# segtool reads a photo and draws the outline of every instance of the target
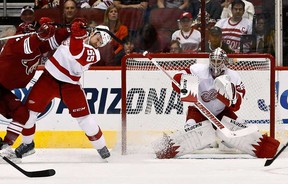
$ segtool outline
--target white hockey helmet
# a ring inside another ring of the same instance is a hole
[[[215,78],[225,73],[226,67],[225,63],[226,63],[228,59],[227,55],[225,51],[219,47],[214,50],[214,51],[209,54],[209,64],[211,75]]]
[[[102,29],[109,31],[109,28],[107,26],[101,25],[99,25],[95,27],[93,32],[94,34],[99,33],[100,33],[102,40],[102,45],[101,43],[100,47],[104,47],[105,45],[111,41],[111,36],[106,32],[101,30],[104,30]]]

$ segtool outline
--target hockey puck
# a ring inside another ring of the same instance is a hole
[[[181,89],[180,92],[185,94],[186,93],[188,92],[187,89]]]

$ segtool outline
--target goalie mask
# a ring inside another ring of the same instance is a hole
[[[221,75],[223,75],[226,69],[226,67],[225,62],[226,62],[228,58],[226,52],[219,47],[213,51],[209,56],[209,64],[211,75],[215,78]]]
[[[96,34],[97,33],[99,33],[100,34],[102,39],[102,44],[98,47],[103,47],[108,43],[111,41],[111,37],[107,32],[101,30],[107,30],[108,32],[109,30],[109,28],[108,27],[103,25],[98,25],[100,26],[96,26],[93,31],[93,35],[92,36]],[[98,29],[102,29],[100,30]]]

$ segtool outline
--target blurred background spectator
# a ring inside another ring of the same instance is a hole
[[[230,18],[224,18],[219,20],[215,25],[216,26],[221,28],[222,29],[223,37],[223,41],[229,45],[231,49],[235,50],[240,53],[240,40],[242,35],[252,35],[252,23],[253,22],[248,19],[243,17],[244,11],[244,7],[245,5],[243,1],[239,0],[234,0],[231,5],[232,11],[232,17]],[[252,45],[252,40],[248,37],[247,36],[248,40],[245,40],[244,48],[245,52],[249,51]]]
[[[77,5],[75,1],[73,0],[67,0],[64,4],[63,9],[64,7],[63,12],[63,23],[66,24],[71,24],[72,20],[73,21],[77,14]]]
[[[113,4],[113,0],[90,0],[89,3],[90,4],[92,8],[98,8],[96,9],[106,10],[109,6]]]
[[[158,52],[162,52],[161,46],[161,42],[158,34],[155,27],[153,25],[149,24],[145,24],[140,30],[136,36],[134,44],[136,49],[142,52],[146,51],[154,53]]]
[[[79,8],[91,8],[90,3],[89,5],[89,0],[75,0],[76,4],[76,7]]]
[[[189,5],[187,12],[190,12],[192,15],[192,17],[197,17],[197,15],[198,15],[201,4],[199,1],[200,0],[190,0]]]
[[[109,30],[117,37],[121,40],[128,35],[128,29],[126,25],[121,24],[119,17],[119,9],[114,5],[112,5],[107,8],[107,9],[104,16],[104,20],[103,24],[109,27]],[[110,42],[113,46],[114,53],[117,54],[123,47],[120,43],[116,42],[114,39]]]
[[[37,26],[37,21],[35,21],[35,14],[34,10],[31,6],[27,5],[26,6],[22,6],[24,7],[22,8],[20,14],[20,18],[22,22],[22,23],[31,24],[35,27]]]
[[[206,11],[209,15],[209,19],[214,19],[216,21],[221,18],[222,8],[220,3],[219,0],[206,0],[205,3],[206,3],[205,5],[205,9]]]
[[[35,0],[34,3],[35,10],[36,9],[42,9],[46,8],[57,7],[59,6],[59,1],[61,0]]]
[[[121,66],[121,61],[124,56],[131,53],[139,53],[140,51],[135,48],[133,41],[133,37],[132,37],[128,35],[124,38],[123,38],[122,42],[123,40],[123,47],[116,55],[115,53],[114,64],[116,66]]]
[[[32,32],[37,30],[40,26],[38,23],[35,19],[35,14],[34,10],[31,6],[27,5],[22,7],[20,14],[20,18],[22,22],[18,25],[17,24],[16,31],[17,33],[21,32],[26,33]]]
[[[255,13],[255,9],[253,4],[251,2],[244,0],[242,0],[245,5],[245,10],[243,16],[245,18],[247,18],[252,21]],[[232,17],[232,13],[231,9],[232,11],[231,3],[232,5],[233,0],[224,0],[222,4],[223,8],[221,16],[221,18],[227,18]]]
[[[159,8],[178,8],[183,10],[187,10],[187,9],[189,6],[189,0],[157,0],[158,9]]]
[[[192,17],[191,13],[187,12],[184,12],[180,17],[179,21],[180,23],[180,29],[175,31],[172,35],[171,41],[172,40],[176,40],[180,42],[182,50],[186,53],[189,52],[197,52],[199,48],[201,40],[201,34],[198,30],[193,28],[192,25],[193,20]]]
[[[169,52],[172,53],[182,53],[182,50],[180,42],[176,40],[172,40],[170,43],[170,45]]]
[[[147,9],[148,5],[148,0],[114,0],[114,3],[117,7],[122,8],[130,8],[143,9]]]
[[[220,47],[222,49],[227,53],[234,53],[234,52],[226,43],[222,41],[222,31],[220,27],[214,26],[208,30],[208,40],[205,45],[205,52],[209,52],[209,53],[213,52],[216,48]]]
[[[273,55],[274,55],[274,35],[274,31],[271,32],[269,29],[264,29],[266,28],[265,17],[263,14],[260,14],[255,17],[255,24],[253,30],[253,35],[255,36],[255,40],[252,47],[254,52],[261,53],[269,53]],[[273,39],[271,39],[272,37]]]

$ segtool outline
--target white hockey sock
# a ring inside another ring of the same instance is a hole
[[[90,141],[95,149],[98,149],[96,150],[103,148],[105,145],[106,147],[106,142],[103,135],[99,138],[99,139],[94,141]]]
[[[23,128],[28,129],[32,128],[35,124],[37,120],[37,117],[39,113],[38,112],[30,111],[29,112],[29,119],[28,120],[23,127]]]
[[[22,135],[22,141],[24,144],[28,144],[32,143],[33,139],[34,141],[34,135],[36,134],[31,134],[33,135],[26,136]]]
[[[103,148],[106,144],[104,136],[102,133],[102,132],[96,121],[91,115],[87,115],[87,116],[79,118],[77,118],[79,125],[85,133],[88,138],[94,147],[95,149],[99,149]]]

